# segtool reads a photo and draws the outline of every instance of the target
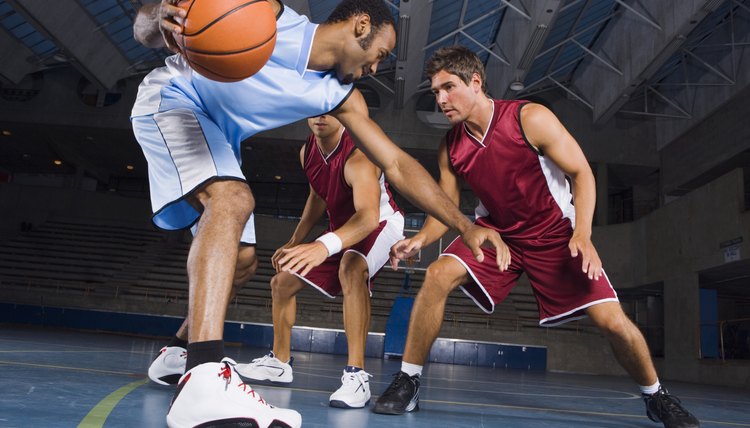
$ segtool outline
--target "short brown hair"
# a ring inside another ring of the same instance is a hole
[[[441,48],[434,52],[426,64],[425,72],[430,79],[441,70],[457,76],[468,86],[475,72],[480,76],[482,83],[482,89],[486,94],[486,79],[484,65],[478,56],[472,51],[465,46],[457,45]]]

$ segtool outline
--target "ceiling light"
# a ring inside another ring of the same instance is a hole
[[[57,159],[53,161],[54,164],[59,166],[60,165],[62,164],[62,161],[58,159]]]
[[[3,136],[11,136],[12,134],[12,132],[8,130],[3,130],[2,133]]]
[[[524,89],[525,87],[524,83],[519,80],[514,80],[509,86],[510,89],[514,91],[519,91]]]
[[[128,165],[127,164],[126,169],[130,171],[134,170],[134,166],[132,165]]]
[[[275,175],[274,178],[277,180],[281,180],[282,178],[283,177],[279,175]]]

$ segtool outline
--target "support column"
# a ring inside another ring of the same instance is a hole
[[[663,378],[676,378],[688,381],[695,381],[699,376],[697,372],[700,338],[700,312],[699,277],[697,273],[688,271],[678,271],[664,281],[664,337],[665,343],[664,352]]]

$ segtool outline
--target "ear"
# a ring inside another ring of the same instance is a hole
[[[371,31],[371,27],[370,16],[367,14],[363,14],[356,17],[355,22],[355,37],[359,38],[366,35]]]
[[[481,91],[482,85],[481,76],[477,73],[473,73],[471,80],[471,84],[472,88],[475,92],[477,92]]]

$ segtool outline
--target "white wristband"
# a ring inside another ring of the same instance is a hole
[[[327,248],[329,257],[341,251],[342,247],[342,242],[340,238],[333,232],[329,232],[317,238],[316,241],[320,242]]]

